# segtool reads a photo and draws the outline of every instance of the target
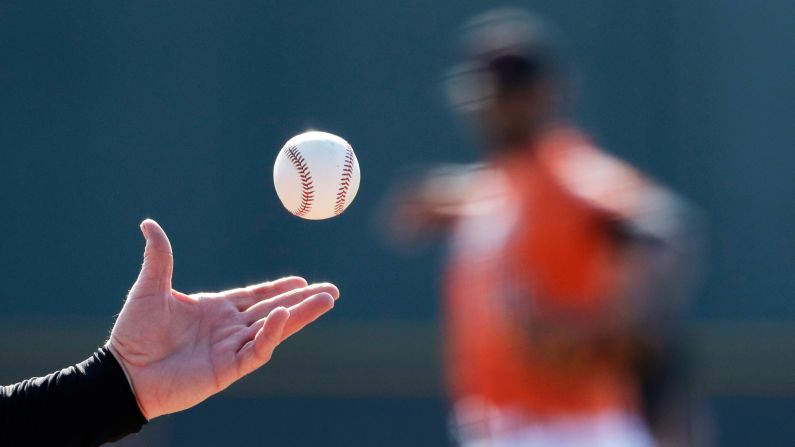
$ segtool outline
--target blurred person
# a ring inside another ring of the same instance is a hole
[[[467,24],[463,33],[467,61],[454,69],[445,84],[454,107],[472,121],[486,144],[485,161],[479,165],[442,167],[409,187],[400,188],[391,202],[393,235],[404,240],[426,233],[450,232],[453,243],[446,271],[445,295],[447,374],[452,401],[454,434],[464,446],[621,446],[689,445],[687,414],[676,390],[676,332],[693,245],[685,222],[688,208],[675,196],[623,162],[599,149],[577,126],[563,116],[567,96],[562,59],[553,32],[536,17],[524,11],[498,10],[479,16]]]
[[[112,330],[109,340],[86,361],[52,374],[0,388],[0,445],[97,446],[138,431],[151,419],[195,406],[268,362],[279,343],[331,309],[340,294],[334,285],[326,283],[308,285],[304,278],[294,277],[216,293],[185,294],[172,289],[173,258],[170,242],[157,222],[147,219],[140,225],[146,240],[143,265]]]

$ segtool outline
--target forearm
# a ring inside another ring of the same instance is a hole
[[[96,446],[138,431],[146,422],[139,408],[124,372],[117,361],[107,348],[101,348],[85,361],[43,377],[29,379],[13,385],[0,387],[0,445],[56,445],[60,447],[83,446]]]

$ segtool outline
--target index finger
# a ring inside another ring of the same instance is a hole
[[[291,276],[272,281],[220,292],[216,296],[219,298],[227,299],[235,305],[239,311],[244,311],[259,302],[298,288],[306,287],[308,283],[303,277]]]

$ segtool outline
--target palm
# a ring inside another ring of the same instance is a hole
[[[141,224],[148,241],[142,271],[130,292],[112,333],[109,346],[124,367],[131,381],[141,408],[147,419],[191,407],[223,389],[268,361],[277,344],[330,309],[339,293],[332,284],[317,284],[309,287],[303,278],[292,277],[248,287],[221,292],[186,295],[171,289],[172,258],[169,240],[153,220]]]

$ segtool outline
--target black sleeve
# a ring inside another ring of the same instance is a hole
[[[0,446],[27,446],[50,445],[61,447],[96,446],[119,439],[129,434],[137,432],[147,422],[140,410],[132,390],[122,368],[113,355],[105,348],[101,348],[88,359],[78,364],[43,377],[29,379],[13,385],[0,387]]]

